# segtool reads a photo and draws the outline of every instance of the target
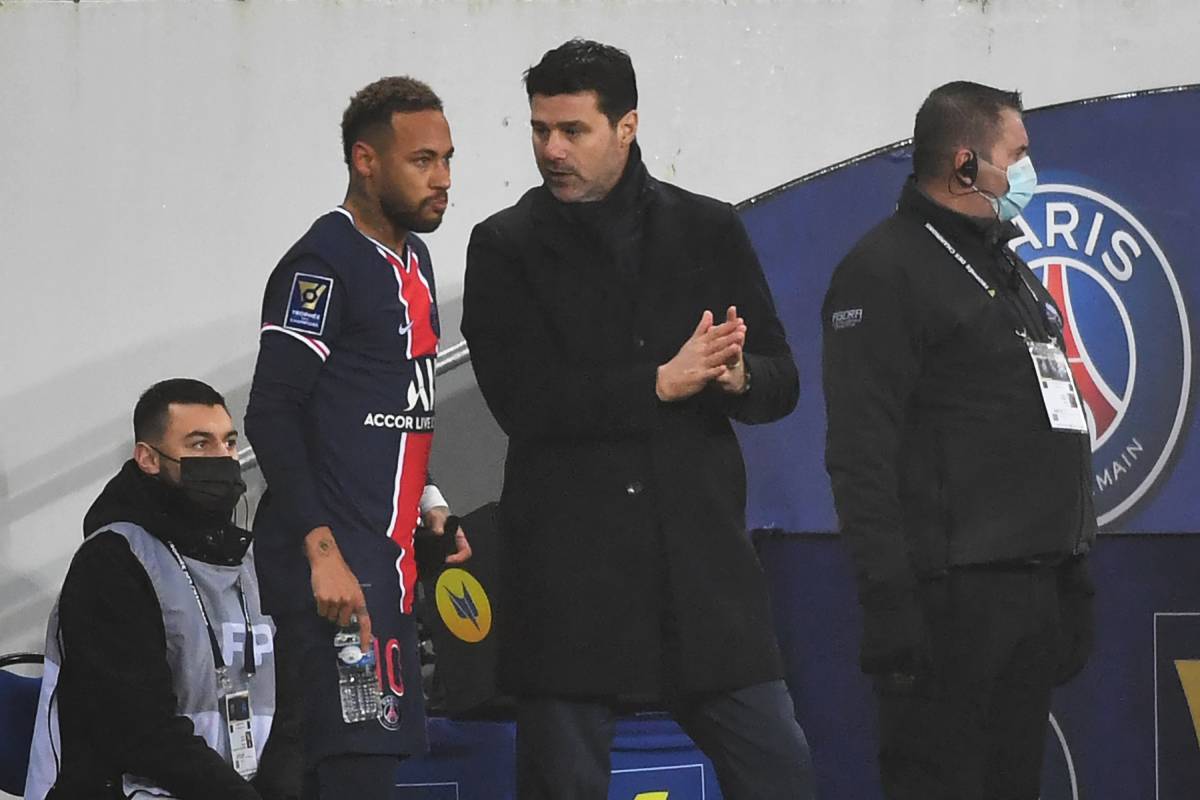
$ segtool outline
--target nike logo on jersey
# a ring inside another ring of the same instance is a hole
[[[401,325],[398,330],[398,333],[402,336],[406,336],[411,331],[414,323],[410,322],[406,325]]]

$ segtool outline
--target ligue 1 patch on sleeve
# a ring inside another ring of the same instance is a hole
[[[319,335],[323,333],[324,326],[334,280],[330,277],[296,272],[284,318],[284,328]]]
[[[855,308],[836,311],[832,312],[831,323],[834,330],[841,330],[854,327],[861,323],[863,316],[863,308]]]

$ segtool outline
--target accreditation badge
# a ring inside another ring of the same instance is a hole
[[[248,780],[256,774],[258,766],[257,755],[252,728],[253,715],[248,689],[233,690],[232,683],[224,666],[218,670],[219,706],[226,724],[230,747],[232,765],[240,776]]]
[[[1065,354],[1057,342],[1039,342],[1026,338],[1026,342],[1052,430],[1087,433],[1088,429],[1083,407],[1071,373],[1070,366]]]

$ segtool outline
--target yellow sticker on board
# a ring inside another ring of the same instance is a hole
[[[492,625],[492,611],[489,599],[483,587],[473,575],[462,569],[452,568],[444,571],[438,580],[435,591],[437,608],[443,621],[451,633],[461,640],[470,643],[480,642],[489,635]]]

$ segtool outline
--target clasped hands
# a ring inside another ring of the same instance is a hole
[[[712,311],[704,311],[696,328],[674,357],[657,368],[656,393],[661,401],[670,402],[686,399],[698,393],[709,383],[714,383],[723,391],[730,394],[743,394],[747,384],[743,350],[747,329],[744,319],[738,316],[736,306],[729,306],[724,321],[715,325]]]

